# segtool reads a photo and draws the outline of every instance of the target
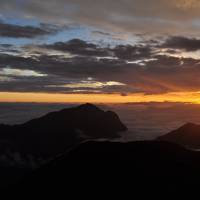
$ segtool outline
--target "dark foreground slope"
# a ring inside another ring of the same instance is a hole
[[[200,149],[200,125],[197,125],[192,123],[188,123],[184,125],[176,130],[172,131],[169,133],[165,135],[158,138],[157,139],[161,141],[165,141],[172,142],[178,144],[194,149]]]
[[[67,154],[53,161],[40,169],[24,180],[17,188],[18,192],[28,191],[29,192],[42,192],[47,194],[63,192],[67,196],[69,192],[76,191],[74,195],[79,193],[80,189],[90,193],[93,190],[100,193],[104,193],[106,191],[112,191],[116,193],[120,190],[129,190],[131,187],[133,194],[136,188],[141,187],[141,189],[152,188],[157,191],[160,187],[166,190],[185,187],[192,185],[200,180],[200,154],[183,148],[177,145],[165,142],[143,142],[123,143],[101,142],[88,142],[81,145]]]

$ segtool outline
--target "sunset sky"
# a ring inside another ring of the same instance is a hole
[[[194,0],[89,0],[0,0],[0,102],[106,102],[113,103],[140,102],[181,102],[200,103],[200,0]]]

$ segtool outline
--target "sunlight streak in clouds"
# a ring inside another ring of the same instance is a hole
[[[15,69],[7,67],[7,68],[0,69],[0,75],[9,76],[20,76],[24,77],[22,76],[27,77],[42,77],[47,76],[47,74],[43,74],[32,70],[27,70]]]
[[[111,86],[123,86],[127,85],[119,82],[111,81],[106,82],[86,81],[82,81],[77,83],[72,83],[61,85],[50,85],[47,87],[58,87],[69,88],[73,89],[80,88],[89,88],[98,89]]]

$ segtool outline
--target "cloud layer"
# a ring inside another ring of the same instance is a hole
[[[200,5],[199,0],[148,0],[148,6],[146,0],[119,0],[115,1],[111,0],[104,0],[100,1],[92,0],[56,0],[58,1],[50,0],[43,0],[45,1],[35,0],[24,1],[22,0],[18,1],[12,0],[8,1],[2,0],[0,3],[0,10],[2,14],[4,14],[15,11],[14,15],[20,15],[29,18],[36,18],[45,21],[53,21],[59,23],[65,23],[69,21],[81,24],[92,25],[107,29],[125,31],[138,32],[136,31],[147,33],[145,32],[158,33],[164,32],[171,33],[188,33],[192,34],[198,32],[200,27],[198,21],[200,17],[199,9]]]
[[[0,22],[0,36],[3,37],[20,38],[33,38],[37,37],[42,36],[53,34],[54,34],[58,31],[58,27],[53,26],[46,24],[40,24],[40,26],[39,27],[27,26],[23,26],[11,24],[7,24],[3,22]]]
[[[161,94],[169,92],[200,91],[200,40],[199,35],[200,27],[199,18],[200,3],[196,0],[148,0],[120,0],[116,1],[110,0],[97,1],[93,0],[43,0],[31,0],[27,1],[23,0],[0,0],[0,6],[1,18],[3,19],[10,15],[19,19],[34,21],[38,25],[26,25],[18,23],[14,20],[10,23],[5,20],[0,21],[0,36],[2,40],[0,44],[0,91],[27,92],[72,93],[118,93],[125,96],[131,93]],[[8,37],[16,41],[12,45],[5,43]],[[94,41],[90,38],[92,34],[99,38],[100,42]],[[27,45],[20,43],[21,39],[29,39]],[[111,43],[117,38],[121,41],[120,45]],[[42,36],[55,35],[45,41]],[[68,25],[80,28],[78,29],[67,29]],[[41,38],[40,42],[35,42],[35,38]]]
[[[31,45],[22,47],[17,53],[10,52],[10,54],[0,53],[0,73],[2,80],[0,87],[0,91],[35,92],[48,92],[71,93],[120,93],[124,95],[131,93],[141,93],[154,94],[171,92],[192,91],[200,91],[200,59],[196,59],[189,57],[180,57],[176,53],[177,49],[183,49],[183,45],[185,50],[196,50],[196,48],[192,48],[189,42],[182,45],[168,45],[170,40],[175,41],[173,37],[170,39],[168,38],[161,46],[157,45],[143,44],[133,46],[129,45],[121,45],[113,47],[103,47],[96,44],[89,43],[85,41],[74,39],[65,43],[56,43],[49,45]],[[168,52],[176,52],[173,54],[163,53],[163,48]],[[7,51],[12,48],[9,45]],[[6,45],[3,46],[5,52]],[[193,43],[193,38],[190,42]]]

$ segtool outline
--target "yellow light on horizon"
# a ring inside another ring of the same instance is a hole
[[[179,102],[186,103],[184,102],[191,103],[200,104],[200,92],[182,92],[159,94],[153,94],[149,95],[141,93],[136,94],[132,94],[125,96],[120,95],[122,94],[69,94],[41,93],[30,93],[10,92],[0,92],[0,102],[26,102],[49,103],[83,103],[87,102],[94,103],[128,103],[151,102]]]

